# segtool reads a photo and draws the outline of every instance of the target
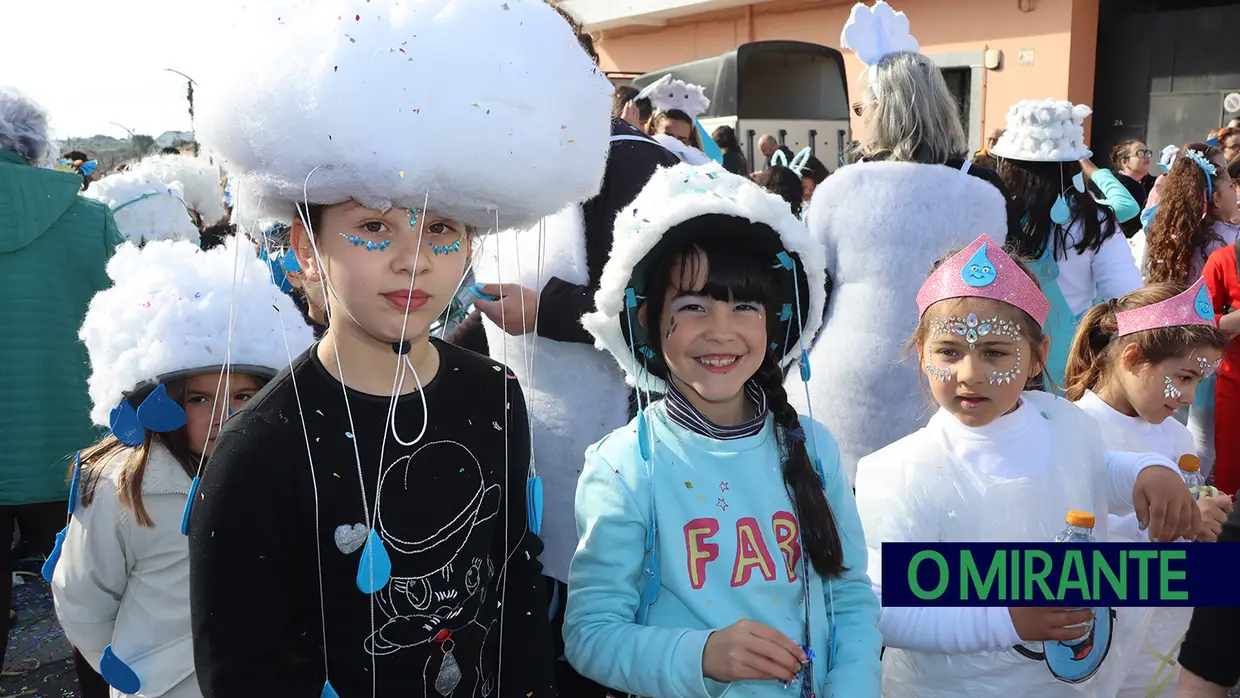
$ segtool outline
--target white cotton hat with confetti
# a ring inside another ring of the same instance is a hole
[[[110,413],[130,391],[174,377],[230,366],[237,371],[272,376],[288,365],[290,356],[297,356],[312,344],[315,335],[290,297],[273,286],[269,272],[249,242],[232,236],[221,246],[205,252],[189,241],[154,241],[140,248],[130,242],[120,246],[106,267],[113,286],[93,296],[79,334],[89,353],[91,373],[88,383],[94,423],[107,428]]]
[[[163,180],[151,172],[139,168],[105,176],[83,192],[83,196],[103,203],[111,209],[119,231],[127,241],[140,245],[147,242],[163,240],[184,240],[197,244],[199,240],[199,230],[192,217],[185,199],[184,188],[180,182]]]
[[[1088,158],[1093,155],[1085,143],[1083,127],[1084,121],[1092,112],[1090,107],[1061,100],[1046,99],[1021,101],[1011,107],[1006,117],[1006,131],[990,152],[995,156],[1008,159],[1035,162],[1070,162]]]
[[[609,141],[612,86],[581,47],[571,27],[543,0],[315,0],[307,2],[252,3],[239,13],[221,76],[199,84],[199,137],[204,146],[223,158],[232,179],[234,214],[239,223],[265,217],[291,221],[295,203],[335,204],[352,199],[373,209],[424,207],[485,231],[498,223],[503,228],[526,227],[572,203],[589,199],[600,189]]]
[[[223,176],[220,167],[206,158],[187,155],[153,155],[143,159],[131,168],[148,172],[160,181],[180,183],[187,207],[199,215],[204,227],[213,225],[224,219],[227,214],[224,202],[225,193]]]

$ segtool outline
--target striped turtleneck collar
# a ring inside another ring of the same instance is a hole
[[[665,404],[667,415],[675,424],[700,435],[719,440],[729,440],[745,438],[757,435],[764,426],[768,410],[765,392],[751,380],[744,385],[745,394],[755,407],[755,417],[741,424],[733,426],[719,426],[703,415],[676,387],[668,383],[669,389],[665,397]]]

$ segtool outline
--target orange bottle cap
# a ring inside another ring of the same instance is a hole
[[[1095,517],[1092,513],[1074,510],[1068,512],[1066,519],[1067,523],[1074,526],[1092,529],[1095,525]]]
[[[1189,472],[1197,472],[1200,468],[1201,463],[1199,457],[1193,454],[1186,454],[1181,456],[1178,464],[1180,469]]]

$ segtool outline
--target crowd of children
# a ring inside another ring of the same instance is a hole
[[[1206,144],[1187,144],[1163,183],[1149,234],[1146,286],[1119,227],[1139,210],[1116,179],[1082,166],[1084,109],[1062,102],[1021,102],[992,151],[997,171],[966,162],[962,129],[875,130],[862,158],[809,190],[813,206],[802,221],[800,188],[782,198],[722,166],[722,157],[670,158],[659,145],[701,147],[700,100],[654,97],[653,138],[612,118],[612,89],[563,13],[540,0],[426,0],[402,3],[338,0],[327,13],[289,17],[256,5],[241,15],[235,83],[203,88],[201,141],[227,172],[229,196],[207,159],[164,155],[100,180],[84,194],[107,206],[122,238],[78,333],[89,355],[90,420],[106,434],[71,457],[67,522],[44,566],[67,638],[114,696],[244,696],[680,697],[1171,696],[1184,635],[1198,629],[1192,608],[882,607],[884,543],[1049,543],[1067,522],[1084,538],[1132,543],[1235,540],[1240,435],[1179,422],[1211,387],[1216,425],[1234,424],[1240,404],[1236,197],[1222,153]],[[911,119],[939,120],[948,94],[899,15],[882,2],[856,5],[843,39],[863,60],[866,115],[916,104]],[[489,357],[431,333],[474,272]],[[1185,658],[1184,680],[1235,684],[1240,656],[1230,664]],[[198,234],[230,213],[241,232],[207,251]],[[616,180],[627,152],[642,181]]]

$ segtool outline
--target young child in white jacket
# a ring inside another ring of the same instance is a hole
[[[79,454],[73,473],[69,525],[58,537],[57,546],[43,571],[52,583],[56,612],[68,637],[111,686],[111,695],[191,697],[201,696],[195,675],[190,621],[188,540],[182,530],[200,471],[223,421],[240,408],[273,376],[314,339],[291,299],[272,285],[265,267],[245,241],[234,240],[207,253],[185,240],[123,245],[107,267],[114,285],[93,298],[80,333],[88,349],[93,370],[89,382],[94,423],[111,429],[105,437]]]

